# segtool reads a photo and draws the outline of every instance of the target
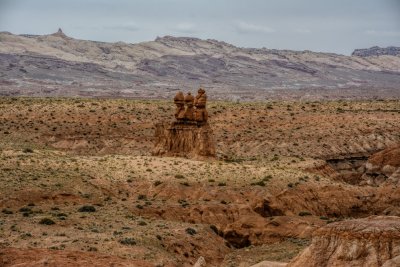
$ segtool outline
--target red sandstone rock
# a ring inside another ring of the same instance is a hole
[[[372,165],[382,167],[387,166],[400,167],[400,145],[398,146],[392,147],[376,153],[369,158],[368,162]]]
[[[207,124],[199,126],[196,124],[184,124],[174,123],[172,124],[157,124],[155,136],[156,140],[155,146],[152,153],[153,155],[162,156],[177,156],[190,158],[203,157],[215,157],[215,146],[213,134],[211,127]]]
[[[200,88],[199,87],[198,94],[194,100],[194,106],[196,107],[195,114],[195,120],[198,122],[207,122],[208,118],[208,114],[206,108],[207,95],[206,94],[204,89]]]
[[[311,267],[359,267],[398,266],[400,254],[400,218],[393,216],[372,216],[367,218],[337,222],[328,225],[317,230],[313,235],[312,244],[286,266],[290,267],[302,267],[306,266]]]
[[[175,96],[174,98],[174,102],[176,106],[175,118],[179,121],[184,119],[185,115],[185,104],[184,97],[183,93],[179,91]]]
[[[174,102],[177,107],[175,114],[176,122],[170,124],[166,123],[162,123],[156,124],[156,129],[155,136],[156,142],[152,154],[158,156],[162,155],[167,156],[178,156],[191,158],[202,157],[215,157],[215,145],[212,131],[207,122],[208,114],[206,108],[207,97],[204,90],[200,88],[195,99],[189,92],[185,98],[182,92],[178,92],[174,98]],[[192,108],[194,104],[196,109]]]
[[[195,119],[194,101],[194,97],[192,96],[190,92],[185,96],[185,98],[184,99],[186,107],[185,113],[184,116],[185,120],[192,121]]]
[[[369,158],[365,166],[365,172],[362,177],[366,184],[370,184],[377,185],[387,182],[392,183],[397,185],[400,180],[400,146],[396,146],[384,150],[374,154]]]

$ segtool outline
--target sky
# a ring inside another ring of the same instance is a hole
[[[0,31],[7,31],[17,34],[50,34],[61,28],[65,34],[74,38],[110,42],[120,41],[134,43],[153,40],[157,37],[166,35],[196,37],[203,39],[214,39],[227,42],[242,47],[300,50],[307,50],[323,52],[330,52],[349,55],[355,48],[367,48],[373,46],[400,46],[400,0],[107,0],[0,0]]]

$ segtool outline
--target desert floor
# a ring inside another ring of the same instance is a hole
[[[111,99],[44,98],[0,98],[0,265],[9,266],[19,263],[33,262],[39,266],[46,261],[50,264],[103,266],[112,263],[116,266],[192,266],[201,255],[210,266],[248,266],[264,260],[288,262],[307,246],[314,230],[331,222],[383,213],[400,198],[397,188],[381,185],[360,185],[358,181],[361,170],[353,168],[354,162],[365,162],[370,155],[400,142],[400,100],[306,102],[209,102],[208,109],[216,143],[217,155],[216,159],[193,159],[152,156],[154,123],[173,120],[174,106],[172,102]]]

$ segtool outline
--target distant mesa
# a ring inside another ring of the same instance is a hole
[[[201,41],[201,39],[193,37],[176,37],[168,35],[161,37],[157,36],[155,40],[155,42],[165,43],[170,42],[196,42]]]
[[[174,96],[174,102],[176,106],[175,115],[175,119],[172,123],[164,122],[158,123],[156,124],[155,141],[155,146],[152,153],[153,155],[162,156],[177,156],[190,158],[205,157],[215,157],[215,144],[212,130],[208,123],[208,113],[206,109],[207,96],[205,90],[200,88],[197,95],[194,98],[189,91],[186,96],[180,91]]]
[[[352,56],[366,57],[373,56],[381,56],[385,55],[392,56],[399,56],[400,54],[400,47],[396,47],[392,46],[384,48],[382,48],[378,46],[375,46],[370,48],[364,49],[356,49],[352,54]]]
[[[3,85],[0,93],[10,95],[24,95],[24,88],[29,88],[32,96],[85,96],[151,98],[166,98],[170,92],[181,89],[177,84],[185,84],[193,88],[201,84],[206,85],[208,94],[212,92],[214,99],[227,100],[257,101],[263,99],[296,99],[319,100],[323,99],[396,98],[400,97],[400,55],[396,47],[382,48],[358,49],[350,56],[327,53],[238,47],[218,40],[167,36],[159,37],[154,41],[134,43],[115,42],[111,43],[77,39],[70,37],[67,30],[55,28],[54,33],[43,35],[12,35],[8,33],[0,33],[0,72],[8,85]],[[28,75],[20,76],[24,72],[16,68],[8,68],[10,63],[17,64],[23,69],[29,70],[32,66],[38,66]],[[77,83],[68,90],[63,90],[61,84],[67,86],[70,80]],[[368,56],[381,55],[373,56],[375,60],[369,60]],[[28,43],[25,38],[32,38]]]

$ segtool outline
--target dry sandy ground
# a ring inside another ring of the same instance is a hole
[[[333,221],[381,213],[399,197],[393,187],[355,186],[333,179],[325,169],[325,159],[342,158],[370,154],[400,141],[400,101],[328,102],[279,102],[245,103],[213,102],[209,104],[210,122],[216,136],[218,159],[200,161],[180,158],[161,158],[151,156],[154,122],[173,118],[173,107],[170,102],[125,100],[0,98],[0,263],[6,266],[19,263],[29,265],[29,261],[43,267],[46,261],[51,265],[85,266],[87,259],[99,266],[106,264],[117,266],[192,266],[200,256],[204,256],[209,266],[248,266],[264,260],[277,261],[288,261],[309,244],[311,233],[319,227]]]

